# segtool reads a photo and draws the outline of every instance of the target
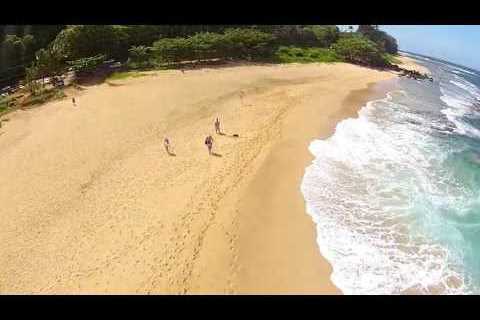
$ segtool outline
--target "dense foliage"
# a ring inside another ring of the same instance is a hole
[[[340,61],[340,60],[333,50],[331,50],[324,48],[308,48],[288,47],[282,46],[277,50],[276,55],[276,59],[278,62],[285,63],[297,62],[301,63],[322,62],[336,62]]]
[[[139,45],[141,46],[132,46],[129,50],[129,56],[128,63],[129,67],[136,69],[140,69],[147,68],[151,66],[151,59],[150,52],[151,48],[148,47],[143,45]]]
[[[7,84],[13,80],[25,76],[25,67],[29,65],[35,58],[36,51],[47,46],[56,36],[60,32],[64,26],[60,25],[19,25],[15,26],[9,25],[0,25],[0,87]]]
[[[75,60],[102,54],[114,58],[121,58],[121,49],[125,42],[127,42],[126,36],[123,30],[110,25],[78,25],[76,26],[70,26],[61,31],[52,44],[52,50],[62,57],[66,60]]]
[[[398,50],[398,45],[396,39],[389,35],[385,32],[378,29],[378,26],[366,25],[360,25],[357,32],[379,45],[380,49],[390,54],[397,54]]]
[[[332,46],[333,51],[340,57],[349,62],[363,65],[383,67],[388,65],[388,61],[376,44],[372,41],[362,36],[352,36],[350,37],[343,37]]]
[[[197,60],[219,58],[234,58],[253,59],[266,57],[272,54],[273,50],[272,42],[274,38],[270,34],[250,28],[246,29],[234,28],[236,29],[227,29],[223,34],[206,32],[204,33],[198,33],[192,36],[184,38],[164,38],[155,42],[152,49],[156,58],[160,61],[165,62],[176,62],[184,60]]]
[[[100,54],[92,57],[82,58],[76,60],[70,61],[67,62],[76,73],[80,75],[84,75],[90,73],[94,71],[105,62],[106,58],[106,54]]]
[[[107,59],[123,62],[131,69],[148,69],[182,61],[214,59],[229,59],[262,60],[276,62],[323,62],[344,61],[375,66],[384,66],[394,61],[393,57],[398,49],[394,38],[372,25],[360,25],[357,31],[341,32],[336,25],[97,25],[4,26],[0,25],[0,88],[26,75],[32,86],[32,91],[36,90],[36,79],[62,74],[70,67],[82,74],[91,73]]]
[[[224,30],[224,26],[192,26],[178,25],[174,26],[156,25],[74,25],[69,26],[60,33],[52,44],[53,49],[67,59],[76,59],[83,58],[99,54],[105,54],[109,58],[123,60],[127,58],[129,53],[129,49],[133,46],[150,46],[155,41],[161,38],[182,37],[190,36],[197,33]]]
[[[333,25],[323,25],[325,26],[317,25],[313,25],[315,26],[311,26],[305,27],[310,30],[311,30],[314,34],[316,38],[316,45],[320,47],[327,48],[329,47],[339,39],[339,35],[340,33],[338,27]]]

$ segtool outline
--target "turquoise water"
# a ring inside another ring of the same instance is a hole
[[[401,79],[397,90],[390,92],[385,99],[369,102],[359,113],[359,118],[345,120],[339,123],[333,136],[325,140],[314,140],[309,148],[316,158],[305,172],[302,187],[308,210],[318,229],[317,238],[320,250],[333,266],[332,281],[346,294],[391,294],[414,293],[447,294],[480,293],[480,74],[473,70],[430,58],[414,56],[432,72],[435,82]]]

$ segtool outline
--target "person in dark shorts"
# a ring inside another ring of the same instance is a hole
[[[170,150],[170,142],[167,136],[166,138],[165,136],[164,141],[164,146],[167,153],[169,154],[171,153]]]
[[[214,124],[215,128],[215,131],[217,134],[221,134],[220,126],[220,122],[218,117],[217,117]]]
[[[210,155],[212,154],[213,141],[213,137],[210,135],[206,137],[205,142],[205,146],[206,144]]]

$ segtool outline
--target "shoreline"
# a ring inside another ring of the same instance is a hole
[[[290,119],[286,120],[285,130],[292,134],[297,123],[297,117],[302,117],[303,124],[310,127],[304,129],[302,133],[296,134],[293,141],[288,137],[273,147],[263,167],[257,171],[256,177],[247,190],[245,212],[267,212],[266,216],[255,222],[264,226],[259,234],[246,230],[254,224],[249,222],[241,233],[249,235],[241,245],[246,247],[242,262],[252,271],[241,274],[239,289],[239,293],[278,294],[298,293],[307,294],[343,294],[331,281],[332,267],[326,258],[321,255],[321,250],[318,246],[316,226],[306,208],[306,204],[300,189],[305,169],[314,159],[307,146],[315,139],[325,139],[333,135],[336,125],[342,120],[357,116],[359,110],[369,101],[381,98],[395,87],[396,78],[389,80],[368,83],[366,87],[350,91],[343,99],[338,109],[331,110],[331,114],[318,115],[307,122],[301,110]],[[259,245],[263,240],[269,242],[265,250]],[[329,123],[323,126],[314,127],[316,121]],[[275,212],[275,224],[268,215]],[[263,195],[261,199],[252,201],[259,193]],[[274,173],[284,172],[281,176]],[[295,153],[294,158],[288,156]],[[252,221],[250,214],[248,221]]]
[[[342,63],[331,64],[293,64],[274,66],[238,66],[222,69],[205,68],[188,72],[152,73],[152,77],[143,77],[118,81],[116,86],[104,84],[92,87],[81,93],[74,109],[67,99],[49,103],[41,108],[12,113],[0,141],[0,167],[4,173],[0,181],[5,187],[0,194],[4,209],[0,226],[0,273],[8,275],[0,285],[0,293],[152,293],[156,294],[241,293],[340,293],[330,281],[331,267],[321,255],[315,240],[315,225],[306,211],[300,185],[306,166],[314,159],[308,149],[309,142],[329,136],[341,119],[354,116],[362,105],[384,90],[369,84],[397,77],[393,74]],[[201,139],[212,131],[213,119],[220,114],[226,135],[215,136],[217,157],[208,157]],[[160,141],[166,134],[172,139],[175,157],[166,156]]]

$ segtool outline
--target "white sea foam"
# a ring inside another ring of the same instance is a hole
[[[480,89],[471,83],[465,80],[459,79],[455,80],[450,80],[450,84],[451,83],[466,91],[472,95],[476,98],[480,99]]]
[[[345,294],[395,294],[409,292],[464,293],[463,276],[456,271],[458,266],[452,264],[452,258],[445,248],[412,231],[412,209],[421,194],[434,195],[443,193],[437,189],[445,187],[430,176],[432,161],[442,156],[428,140],[430,136],[421,131],[409,130],[408,121],[424,122],[420,116],[407,112],[406,107],[392,101],[392,94],[385,99],[369,103],[359,111],[359,118],[342,120],[337,126],[334,134],[329,139],[312,141],[309,149],[316,159],[306,170],[301,188],[306,201],[307,210],[317,226],[317,239],[320,250],[333,266],[332,280]],[[384,117],[392,121],[381,121],[382,113],[392,112]],[[439,197],[432,202],[449,201]],[[426,131],[430,127],[419,125]]]
[[[476,118],[480,117],[480,114],[476,113],[474,109],[474,104],[479,102],[480,96],[480,89],[473,84],[455,75],[455,80],[451,79],[446,83],[440,83],[440,89],[442,93],[440,99],[449,107],[440,111],[447,117],[447,119],[457,127],[456,132],[465,135],[476,138],[480,138],[480,131],[465,121],[465,116],[468,115],[472,118]]]
[[[476,73],[470,71],[459,67],[456,67],[455,70],[459,70],[459,71],[473,75],[476,75]]]

